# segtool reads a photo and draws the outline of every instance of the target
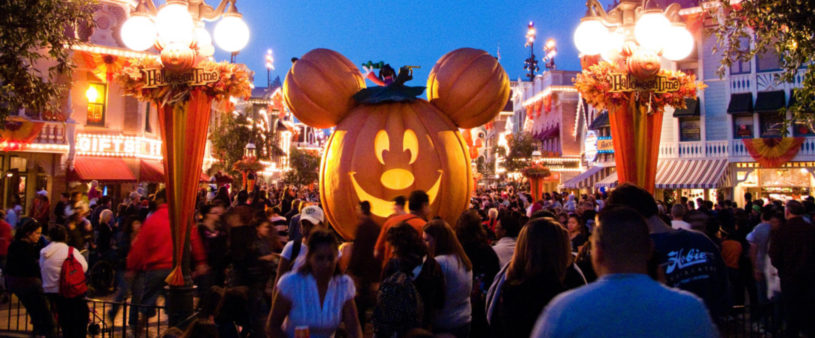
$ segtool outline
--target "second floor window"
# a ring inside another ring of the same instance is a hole
[[[756,59],[756,67],[758,72],[779,71],[781,68],[779,60],[779,56],[772,50],[768,50],[763,53],[757,54]]]
[[[701,141],[701,124],[700,117],[696,116],[697,117],[679,117],[679,133],[680,141],[684,142],[695,141]]]
[[[784,118],[777,112],[760,112],[759,115],[760,127],[760,131],[761,137],[781,137],[784,123]]]
[[[96,126],[104,126],[105,122],[106,90],[106,85],[102,83],[90,83],[88,88],[85,93],[88,102],[87,121],[87,125]]]
[[[749,138],[753,138],[753,114],[741,114],[732,116],[733,122],[733,137],[736,139]]]

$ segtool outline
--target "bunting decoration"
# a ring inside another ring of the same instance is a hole
[[[5,122],[3,128],[0,128],[0,150],[5,151],[17,151],[26,149],[29,144],[37,137],[44,126],[44,122],[40,121],[34,121],[23,118],[8,117]]]
[[[755,160],[764,168],[778,168],[795,157],[799,151],[805,139],[804,137],[786,137],[782,138],[764,138],[742,139],[743,143],[751,156]]]
[[[97,78],[102,79],[108,83],[112,82],[115,74],[120,73],[124,66],[128,65],[128,59],[108,54],[101,54],[84,51],[76,51],[75,57],[79,59],[79,61],[87,67],[91,69],[91,71]]]

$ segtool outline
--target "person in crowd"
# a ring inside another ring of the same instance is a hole
[[[772,263],[777,269],[780,279],[782,295],[781,299],[788,331],[787,336],[796,337],[801,333],[811,337],[815,336],[815,323],[812,319],[812,315],[815,311],[815,227],[803,218],[806,211],[801,203],[791,199],[786,204],[785,212],[786,222],[776,230],[770,241],[769,255]]]
[[[6,266],[6,261],[8,254],[9,245],[11,244],[12,240],[12,229],[9,223],[5,222],[5,211],[0,208],[0,266],[2,267]]]
[[[671,209],[671,227],[676,230],[682,229],[687,230],[692,230],[691,225],[683,219],[687,213],[685,207],[681,204],[674,204]]]
[[[527,337],[531,333],[536,320],[541,311],[556,295],[577,285],[567,285],[566,277],[572,258],[568,233],[564,227],[550,218],[537,218],[529,221],[520,232],[515,253],[506,271],[505,279],[502,284],[491,322],[491,332],[497,337]]]
[[[397,215],[390,217],[384,222],[374,248],[374,256],[381,261],[383,266],[388,263],[392,254],[387,239],[387,233],[390,228],[402,223],[406,223],[413,227],[421,238],[422,227],[426,224],[430,212],[429,207],[429,196],[423,191],[417,190],[410,193],[408,201],[408,206],[410,213],[401,215]]]
[[[444,275],[438,262],[429,254],[418,232],[408,222],[403,222],[393,227],[389,228],[386,238],[393,252],[393,256],[387,263],[383,271],[383,282],[396,273],[403,273],[412,280],[420,299],[421,308],[417,309],[416,313],[419,317],[416,324],[420,327],[432,331],[432,325],[445,302],[445,286]],[[378,311],[389,312],[395,310],[381,304],[387,300],[381,288],[380,294],[377,298]],[[375,322],[375,331],[380,331]],[[412,329],[412,326],[405,329]]]
[[[509,212],[505,212],[499,219],[499,221],[496,227],[496,234],[498,238],[497,242],[492,247],[499,259],[499,263],[502,267],[509,263],[514,253],[516,245],[516,239],[521,229],[520,217],[517,213]]]
[[[200,277],[199,282],[199,292],[206,292],[212,286],[224,286],[226,278],[225,273],[228,263],[228,257],[224,254],[228,249],[228,241],[227,230],[221,222],[221,217],[225,211],[224,207],[218,204],[204,205],[201,210],[203,217],[202,221],[198,224],[197,229],[202,242],[203,248],[207,258],[207,264],[211,268],[210,272]]]
[[[6,211],[5,221],[11,225],[11,227],[16,229],[19,224],[21,219],[23,215],[22,213],[23,209],[19,202],[12,203],[12,207],[7,210]]]
[[[155,201],[158,205],[156,210],[147,218],[133,242],[127,257],[128,278],[134,278],[136,272],[141,273],[143,290],[141,295],[140,312],[141,317],[137,326],[137,333],[146,326],[148,319],[155,315],[155,304],[158,297],[164,293],[165,280],[173,266],[173,248],[168,207],[166,203],[165,191],[163,189],[156,193]],[[206,273],[209,268],[206,263],[206,257],[197,231],[190,231],[190,237],[192,262],[195,267],[194,277]]]
[[[589,337],[608,336],[631,337],[717,337],[718,333],[702,301],[692,294],[663,286],[647,276],[647,262],[651,253],[652,242],[649,236],[649,227],[637,211],[620,205],[614,206],[610,203],[598,214],[598,223],[591,239],[593,265],[600,278],[593,283],[559,295],[551,301],[538,319],[531,337]]]
[[[275,229],[279,238],[284,241],[287,242],[289,238],[288,227],[288,222],[285,217],[281,216],[281,211],[279,207],[272,207],[267,210],[267,217],[270,222]]]
[[[428,250],[428,254],[434,258],[440,266],[444,277],[445,284],[444,305],[434,320],[433,327],[434,332],[450,334],[458,338],[465,338],[470,336],[472,312],[470,296],[473,290],[473,277],[472,264],[451,227],[444,220],[437,219],[429,222],[424,226],[423,239]]]
[[[500,267],[498,257],[494,250],[489,246],[485,229],[481,225],[481,221],[478,214],[475,210],[468,210],[463,213],[456,222],[455,233],[466,255],[472,263],[472,272],[473,276],[471,298],[472,316],[470,337],[488,337],[489,329],[486,318],[486,297],[487,291]]]
[[[571,247],[573,252],[577,252],[588,240],[588,229],[582,221],[581,217],[576,214],[569,214],[567,220],[567,228],[569,235],[569,239],[571,243]]]
[[[769,273],[769,258],[768,254],[771,230],[770,220],[775,212],[771,207],[763,207],[760,218],[761,222],[755,226],[746,238],[750,245],[749,254],[753,265],[754,279],[756,286],[758,302],[762,306],[767,304],[769,300],[767,290],[767,276]]]
[[[356,305],[359,312],[360,322],[363,327],[367,321],[366,316],[366,312],[374,306],[376,301],[375,285],[379,280],[381,273],[381,266],[373,255],[375,243],[380,233],[380,228],[371,218],[371,205],[367,200],[359,203],[360,222],[357,226],[348,267],[347,268],[347,274],[353,278],[357,292]]]
[[[97,258],[102,259],[112,259],[111,255],[114,241],[114,226],[113,211],[106,209],[100,213],[98,224],[96,228],[96,248]]]
[[[607,201],[607,207],[614,205],[627,206],[635,210],[646,220],[654,245],[654,254],[649,265],[651,275],[669,286],[692,292],[704,300],[715,321],[728,309],[727,275],[720,249],[705,235],[694,231],[674,230],[659,218],[657,205],[649,192],[632,184],[623,184],[611,192]]]
[[[54,211],[54,215],[55,223],[60,225],[64,225],[66,221],[67,216],[65,212],[66,207],[69,205],[69,195],[66,191],[60,194],[60,200],[55,204]]]
[[[42,227],[34,218],[24,218],[16,231],[14,239],[9,245],[6,265],[3,270],[8,290],[18,298],[25,308],[31,320],[33,327],[32,334],[47,337],[56,337],[55,326],[43,288],[42,276],[39,263],[41,245]]]
[[[93,228],[96,229],[98,228],[100,221],[100,216],[103,211],[112,209],[112,199],[108,196],[101,196],[98,200],[96,205],[91,212],[89,216],[89,220]]]
[[[407,212],[405,208],[407,203],[407,199],[404,195],[399,195],[393,199],[393,214],[390,216],[394,216],[403,215],[407,213]]]
[[[739,273],[739,259],[742,253],[743,248],[740,242],[734,239],[734,237],[731,232],[722,231],[721,233],[723,238],[721,245],[721,252],[722,258],[726,267],[731,293],[729,303],[735,305],[744,305],[744,284]]]
[[[286,273],[290,271],[296,271],[305,264],[308,251],[308,236],[314,229],[322,227],[324,220],[324,215],[322,209],[315,205],[304,207],[298,218],[303,236],[298,239],[291,239],[284,247],[281,254],[277,272],[276,278],[280,278]],[[277,280],[274,285],[278,285]]]
[[[35,195],[30,209],[29,216],[35,219],[42,225],[45,227],[48,223],[50,219],[49,215],[50,211],[50,204],[49,200],[47,196],[47,191],[43,189],[43,190],[38,191]]]
[[[482,226],[483,226],[490,241],[494,241],[496,238],[496,229],[498,221],[499,212],[497,208],[490,208],[487,212],[487,219],[482,222]]]
[[[293,240],[297,239],[300,240],[306,235],[300,227],[300,214],[301,210],[307,206],[307,203],[298,199],[296,199],[291,202],[292,205],[288,213],[285,214],[285,216],[288,221],[288,230],[289,240]]]
[[[311,248],[303,265],[295,271],[288,272],[278,281],[277,289],[267,323],[266,330],[270,337],[296,337],[297,328],[307,327],[310,338],[332,337],[342,322],[349,337],[362,337],[362,330],[359,322],[354,299],[356,293],[353,281],[349,276],[341,274],[338,268],[338,246],[333,234],[319,228],[308,235],[307,247]]]
[[[87,327],[89,319],[89,310],[84,295],[69,297],[64,295],[60,289],[60,280],[64,263],[70,254],[82,267],[83,272],[87,272],[88,265],[84,257],[76,248],[70,247],[66,244],[67,232],[63,226],[57,225],[50,230],[49,235],[51,242],[40,251],[39,266],[40,266],[44,291],[55,306],[59,324],[64,337],[85,337],[87,333]]]
[[[127,299],[128,294],[133,294],[132,302],[137,304],[140,300],[140,296],[134,292],[134,279],[126,277],[127,257],[132,243],[141,228],[142,222],[135,216],[129,216],[122,221],[121,230],[116,233],[115,238],[116,243],[115,250],[115,263],[117,287],[113,302],[107,316],[112,322],[118,313],[119,308],[119,304]],[[136,327],[138,316],[137,307],[131,305],[129,315],[129,323],[132,327]]]

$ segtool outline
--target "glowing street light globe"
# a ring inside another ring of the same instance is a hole
[[[618,59],[622,57],[621,53],[625,42],[625,38],[624,34],[621,30],[617,30],[609,33],[607,38],[603,49],[601,52],[601,57],[606,61],[611,63],[615,63]]]
[[[606,44],[606,40],[608,37],[608,31],[604,25],[599,20],[593,19],[584,19],[578,26],[573,35],[575,44],[580,53],[587,55],[593,55],[600,54],[603,50]]]
[[[199,47],[204,46],[211,45],[212,43],[212,39],[207,31],[203,26],[204,25],[198,25],[200,26],[196,28],[194,32],[194,38],[197,43]]]
[[[694,47],[694,39],[690,32],[686,28],[681,25],[674,25],[668,29],[665,40],[669,42],[665,44],[662,55],[667,59],[674,61],[682,60],[690,55]]]
[[[156,27],[152,20],[149,17],[141,15],[134,15],[127,19],[122,26],[120,31],[123,43],[130,49],[138,51],[143,51],[148,49],[153,46],[156,40]]]
[[[237,15],[225,15],[223,19],[219,21],[214,30],[214,38],[217,45],[222,49],[228,52],[236,52],[241,50],[247,45],[249,38],[249,29],[246,23]]]
[[[637,21],[634,28],[634,35],[640,46],[655,52],[659,52],[663,48],[667,33],[671,27],[671,22],[663,15],[660,10],[645,12]]]
[[[162,7],[156,15],[159,40],[163,45],[168,45],[172,43],[176,43],[187,46],[192,42],[194,26],[193,19],[188,10],[186,4],[170,2]]]

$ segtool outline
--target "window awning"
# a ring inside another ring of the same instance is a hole
[[[603,111],[599,116],[592,121],[588,129],[593,130],[598,130],[605,127],[609,127],[610,125],[609,115],[608,111]]]
[[[673,117],[683,117],[696,116],[700,116],[700,110],[699,103],[698,99],[694,99],[686,98],[685,101],[687,107],[683,109],[676,109],[673,114]]]
[[[599,181],[603,174],[603,169],[607,168],[599,166],[595,166],[590,168],[586,171],[572,178],[561,184],[561,188],[568,189],[593,189],[595,182]]]
[[[776,112],[785,107],[786,103],[785,93],[782,89],[777,91],[762,92],[758,92],[756,102],[755,111],[760,112]]]
[[[144,160],[140,160],[139,182],[145,182],[164,183],[164,167],[162,161],[152,160],[146,160],[142,159]],[[210,178],[206,174],[202,172],[199,181],[202,182],[208,182]]]
[[[119,158],[93,157],[77,157],[74,162],[73,168],[68,174],[68,179],[75,181],[91,181],[93,180],[111,182],[135,182],[136,178],[123,159]]]
[[[657,189],[712,189],[724,187],[728,187],[732,185],[730,177],[727,173],[728,163],[727,159],[670,159],[668,160],[660,160],[657,167],[657,173],[655,181],[655,185]],[[616,172],[595,183],[595,187],[615,188],[618,184],[618,176]]]
[[[731,94],[729,105],[728,103],[727,113],[732,114],[748,113],[749,114],[754,112],[753,108],[752,93],[739,93],[737,94]]]

